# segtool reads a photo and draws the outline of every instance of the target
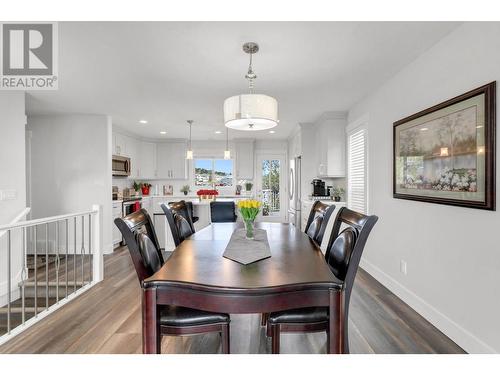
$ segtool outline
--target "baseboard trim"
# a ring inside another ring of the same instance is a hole
[[[467,352],[473,354],[498,354],[498,352],[478,338],[432,306],[379,268],[364,258],[360,261],[360,266],[373,277],[401,299],[417,312],[461,347]]]

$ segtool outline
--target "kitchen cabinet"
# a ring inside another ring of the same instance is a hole
[[[131,137],[125,136],[125,148],[126,156],[130,158],[130,178],[135,178],[139,177],[139,168],[138,157],[139,153],[138,146],[138,141]]]
[[[346,137],[345,132],[346,120],[344,115],[330,118],[325,118],[316,125],[316,133],[317,167],[317,177],[345,177],[345,141]]]
[[[292,158],[302,156],[301,139],[301,132],[299,129],[289,140],[289,154],[290,158]]]
[[[153,211],[152,210],[153,206],[152,197],[148,196],[143,196],[141,202],[142,208],[146,209],[147,212],[151,214],[152,214]]]
[[[114,220],[117,218],[122,217],[122,203],[120,202],[113,202],[112,205],[112,221],[113,219],[112,226],[113,230],[112,231],[112,239],[113,247],[114,247],[120,243],[122,239],[122,237],[121,233],[116,225],[115,226]]]
[[[126,156],[125,136],[119,133],[113,133],[113,154],[122,156]]]
[[[239,140],[235,142],[235,152],[236,156],[235,160],[236,164],[235,169],[235,173],[236,179],[253,180],[254,176],[254,140]]]
[[[157,178],[157,160],[156,156],[157,152],[156,147],[156,143],[150,142],[140,141],[138,145],[138,172],[138,177],[143,178]]]
[[[184,142],[167,142],[163,143],[157,143],[157,150],[156,160],[157,168],[157,177],[164,179],[187,179],[187,163],[186,158],[187,144]]]
[[[152,206],[150,214],[153,218],[155,229],[160,247],[161,248],[165,249],[165,251],[173,251],[175,248],[175,244],[168,224],[165,216],[161,207],[161,203],[168,204],[169,201],[177,200],[172,197],[150,197]]]

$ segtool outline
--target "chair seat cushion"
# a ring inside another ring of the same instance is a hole
[[[302,308],[276,312],[272,312],[269,317],[269,322],[272,324],[301,323],[313,323],[320,322],[328,320],[328,307],[311,307],[309,308]]]
[[[176,306],[164,306],[160,311],[160,325],[179,326],[191,326],[221,323],[229,323],[230,319],[229,314],[207,312],[205,311]]]

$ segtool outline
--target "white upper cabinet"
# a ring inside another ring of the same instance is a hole
[[[125,136],[119,133],[113,133],[113,154],[122,156],[126,156],[126,153]]]
[[[289,154],[290,158],[292,158],[297,157],[302,155],[301,140],[301,131],[297,131],[289,141]]]
[[[179,179],[188,179],[186,155],[187,151],[187,142],[177,142],[173,143],[172,152],[173,153],[172,158],[172,178]]]
[[[136,178],[140,176],[139,172],[140,174],[138,159],[139,151],[138,149],[139,145],[139,141],[131,137],[125,136],[125,148],[126,156],[130,158],[130,166],[131,170],[130,177],[132,178]]]
[[[130,158],[131,168],[130,178],[139,179],[188,179],[186,156],[187,146],[187,141],[178,140],[163,142],[155,142],[143,141],[117,132],[113,132],[112,139],[112,153],[115,155],[125,156]]]
[[[186,156],[187,146],[186,142],[166,142],[157,144],[157,177],[164,179],[187,179],[187,171]]]
[[[157,160],[156,153],[157,155],[156,143],[150,142],[140,141],[138,147],[138,162],[139,170],[138,177],[145,178],[157,178]]]
[[[235,140],[236,165],[235,170],[236,179],[240,179],[253,180],[254,176],[254,140]]]
[[[316,125],[317,167],[317,173],[318,177],[345,177],[345,134],[346,118],[344,114],[333,113],[324,116]]]

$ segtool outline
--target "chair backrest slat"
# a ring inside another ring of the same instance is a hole
[[[335,205],[328,205],[320,201],[316,201],[313,205],[309,214],[309,217],[305,229],[305,233],[319,245],[321,245],[329,220],[331,216],[335,209]]]
[[[182,215],[182,216],[188,223],[191,229],[191,233],[195,233],[195,230],[193,222],[193,207],[192,202],[187,202],[183,200],[179,201],[173,202],[168,203],[169,208],[175,213]]]
[[[235,203],[232,201],[220,201],[222,202],[214,201],[210,202],[211,218],[211,222],[235,222],[237,218],[235,211]]]
[[[171,231],[175,246],[179,246],[185,239],[194,233],[191,227],[192,223],[188,215],[187,219],[181,214],[164,204],[161,204],[161,207],[164,212]]]
[[[137,234],[141,232],[145,233],[155,247],[161,264],[164,264],[164,260],[152,221],[150,216],[144,208],[135,212],[122,218],[117,218],[113,221],[118,227],[124,238],[133,262],[140,284],[146,278],[150,276],[149,272],[144,264],[142,255],[137,240]]]

